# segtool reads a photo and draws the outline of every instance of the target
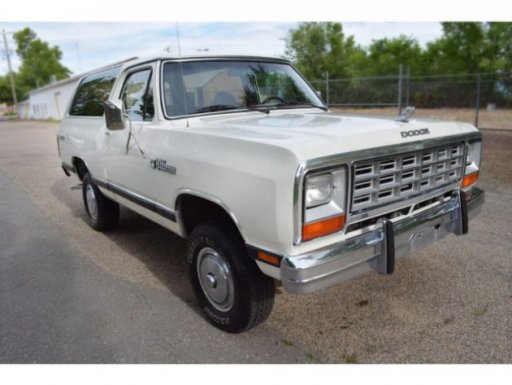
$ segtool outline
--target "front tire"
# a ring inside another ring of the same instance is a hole
[[[102,232],[112,230],[117,225],[119,217],[119,205],[115,202],[103,195],[96,185],[93,181],[89,173],[86,173],[82,181],[82,192],[84,205],[88,218],[89,225],[95,230]]]
[[[273,279],[261,273],[254,261],[249,258],[241,238],[227,226],[217,223],[209,223],[197,226],[190,236],[188,251],[188,259],[190,271],[190,277],[201,308],[210,323],[223,330],[232,333],[237,333],[246,331],[260,324],[267,319],[271,312],[273,306],[275,291],[275,285]]]

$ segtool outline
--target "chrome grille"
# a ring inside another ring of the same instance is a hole
[[[356,162],[353,167],[353,176],[354,180],[352,194],[351,211],[356,212],[369,209],[412,197],[433,189],[455,183],[461,179],[463,168],[464,144],[460,143],[419,151],[414,153],[402,154],[396,156]]]

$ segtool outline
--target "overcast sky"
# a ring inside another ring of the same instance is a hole
[[[63,2],[59,0],[24,0],[10,3],[0,11],[0,28],[10,32],[29,27],[43,40],[60,47],[63,53],[62,62],[75,74],[81,73],[134,56],[141,57],[168,52],[172,55],[178,55],[176,19],[178,23],[182,55],[199,54],[207,49],[209,54],[252,54],[268,56],[280,56],[284,54],[286,37],[290,29],[298,27],[298,20],[342,21],[345,35],[353,35],[359,45],[368,46],[373,39],[398,36],[402,34],[416,38],[422,46],[442,35],[441,21],[478,20],[511,21],[512,16],[506,1],[500,0],[466,0],[461,8],[460,1],[452,0],[430,0],[426,2],[416,2],[409,0],[360,0],[354,1],[324,0],[296,3],[286,0],[260,0],[256,3],[241,2],[237,0],[190,0],[175,2],[156,0],[144,0],[135,4],[125,1],[88,0],[84,2]],[[8,71],[4,52],[0,56],[0,76]],[[7,34],[11,52],[15,50],[12,34]],[[13,67],[18,69],[19,59],[13,54]]]
[[[75,23],[53,22],[0,22],[0,30],[4,29],[9,32],[16,31],[29,26],[41,39],[59,47],[63,53],[62,61],[75,75],[114,62],[135,56],[141,57],[156,54],[164,54],[166,49],[173,55],[178,55],[177,30],[175,22],[162,23],[150,22],[129,23],[125,22],[81,22]],[[179,22],[178,27],[182,55],[196,55],[205,52],[212,54],[252,54],[268,56],[280,56],[284,54],[286,37],[290,29],[297,27],[299,23],[289,22],[285,23],[269,22]],[[417,38],[422,45],[441,36],[442,31],[440,23],[434,22],[344,22],[343,26],[345,34],[354,36],[359,45],[368,46],[373,39],[396,36],[403,34]],[[6,55],[2,55],[0,74],[7,73]],[[7,36],[11,52],[16,48],[11,34]],[[12,58],[13,67],[18,68],[19,60],[14,54]]]

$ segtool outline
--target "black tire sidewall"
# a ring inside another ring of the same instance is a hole
[[[83,179],[83,186],[82,193],[85,210],[90,224],[94,229],[98,229],[99,225],[100,211],[100,205],[99,200],[101,192],[99,190],[93,182],[91,177],[88,172]],[[90,185],[94,192],[96,200],[97,212],[97,219],[92,218],[90,214],[89,209],[87,202],[86,191],[88,185]]]
[[[95,230],[102,232],[112,230],[117,224],[119,217],[119,205],[115,202],[103,195],[94,182],[90,174],[86,173],[82,181],[83,186],[82,191],[83,202],[87,216],[89,225]],[[95,219],[91,217],[87,203],[86,194],[87,186],[91,186],[94,191],[97,209],[97,218]]]
[[[215,231],[211,231],[202,232],[198,235],[193,237],[189,247],[189,260],[190,278],[198,299],[199,305],[209,321],[217,327],[228,332],[238,332],[244,330],[250,318],[250,297],[249,292],[251,289],[244,278],[247,274],[244,264],[239,262],[232,244],[222,244],[215,236]],[[228,265],[232,274],[234,286],[234,298],[233,305],[229,311],[223,312],[215,308],[210,302],[203,291],[199,280],[199,276],[197,270],[197,260],[199,252],[206,247],[211,248],[218,252]],[[244,256],[237,256],[240,258],[246,257]]]

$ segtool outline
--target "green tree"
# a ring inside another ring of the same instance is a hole
[[[512,22],[491,22],[487,24],[486,49],[486,54],[483,60],[483,65],[488,71],[512,72]]]
[[[21,60],[21,64],[17,76],[19,83],[20,101],[24,96],[29,90],[49,84],[53,75],[57,81],[69,77],[71,71],[60,63],[62,56],[61,50],[56,46],[50,47],[48,43],[38,38],[35,32],[28,28],[24,29],[15,33],[14,37],[17,47],[16,51]]]
[[[360,64],[364,61],[366,55],[364,50],[356,44],[353,36],[345,36],[342,27],[341,23],[323,22],[307,22],[300,23],[297,29],[292,29],[289,33],[287,39],[285,55],[296,64],[297,68],[310,80],[324,79],[326,71],[330,78],[340,78],[354,76],[358,74]]]
[[[447,22],[442,23],[443,31],[443,36],[439,39],[427,44],[427,49],[423,56],[426,70],[433,74],[458,74],[475,73],[484,70],[485,58],[487,54],[486,45],[486,27],[484,23],[474,22]]]
[[[422,58],[422,51],[418,41],[414,38],[401,35],[399,37],[393,38],[386,38],[373,40],[368,50],[368,55],[365,67],[365,74],[369,76],[381,76],[397,74],[398,70],[400,64],[409,67],[411,75],[418,75],[423,71]]]
[[[11,105],[13,101],[12,99],[12,95],[10,83],[7,75],[5,76],[0,76],[0,104],[2,103],[6,103],[9,105]]]
[[[492,78],[494,82],[495,98],[500,95],[509,106],[512,102],[512,23],[508,22],[492,22],[487,24],[486,55],[482,62],[487,71],[495,72]]]

